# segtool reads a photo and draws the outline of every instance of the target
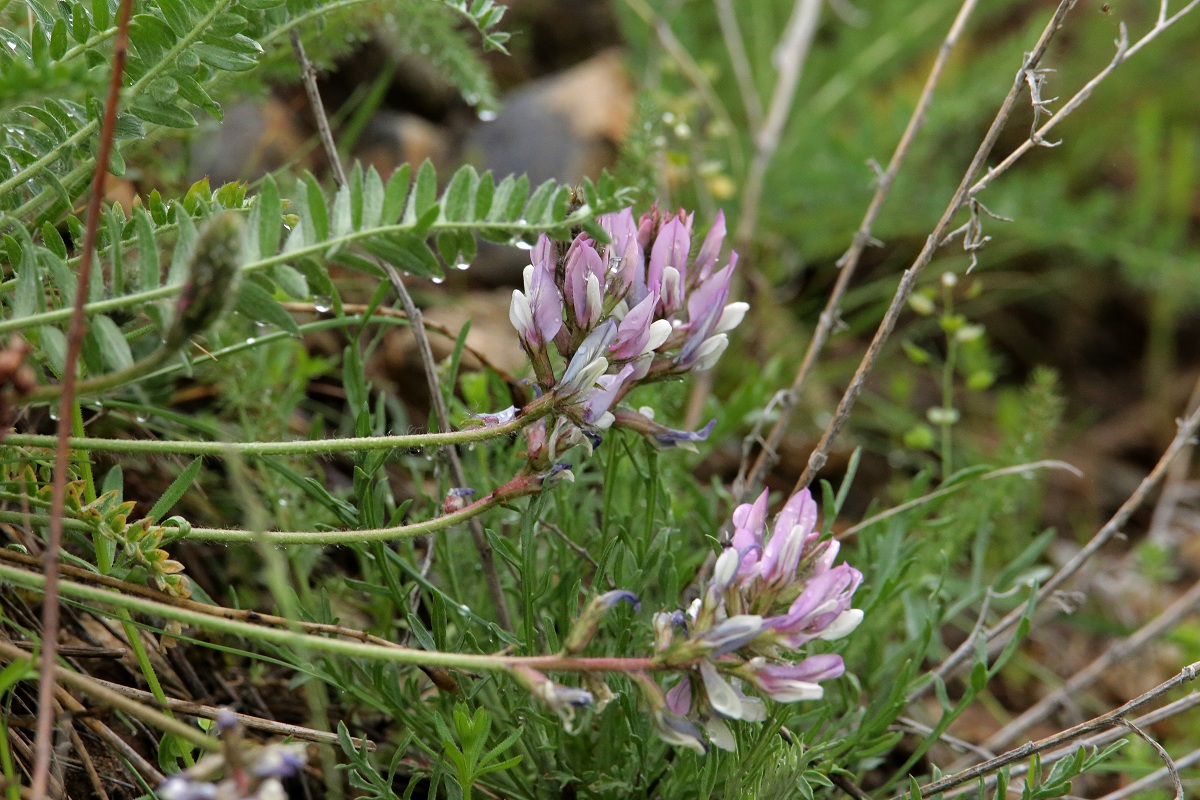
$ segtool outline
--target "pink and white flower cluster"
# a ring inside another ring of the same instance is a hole
[[[544,234],[531,251],[531,264],[524,272],[524,289],[513,292],[509,316],[531,361],[540,390],[557,396],[563,417],[588,430],[603,430],[615,424],[636,429],[667,447],[702,440],[708,431],[689,433],[667,429],[640,412],[614,408],[636,385],[712,368],[728,345],[728,333],[741,322],[749,306],[743,302],[727,303],[732,274],[738,260],[735,252],[719,270],[718,262],[726,231],[723,214],[719,215],[692,258],[692,214],[663,215],[656,209],[636,220],[630,208],[598,218],[611,242],[603,245],[581,232],[562,253]],[[563,366],[557,367],[549,349],[552,344]]]
[[[715,747],[732,750],[735,742],[727,720],[761,721],[767,717],[763,701],[747,690],[783,703],[822,698],[821,682],[841,676],[845,667],[839,655],[821,653],[796,660],[796,651],[815,640],[834,640],[846,636],[862,621],[862,611],[852,607],[853,596],[862,579],[862,573],[845,563],[834,565],[840,546],[836,540],[821,541],[816,504],[806,488],[792,496],[776,517],[768,535],[766,520],[768,495],[765,490],[753,504],[742,504],[733,512],[733,536],[716,561],[709,584],[687,611],[656,615],[657,651],[668,662],[695,664],[660,700],[648,695],[660,736],[669,742],[703,751],[707,747],[701,728]]]

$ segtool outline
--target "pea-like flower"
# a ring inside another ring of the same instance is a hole
[[[817,507],[807,489],[792,496],[767,528],[768,493],[764,491],[754,502],[741,505],[732,514],[733,534],[729,544],[718,556],[705,589],[687,610],[685,625],[676,624],[677,617],[663,613],[655,616],[656,651],[664,662],[687,666],[685,674],[664,696],[668,712],[697,722],[715,747],[732,750],[736,743],[729,721],[760,721],[767,716],[762,700],[745,691],[750,690],[780,703],[822,699],[824,691],[820,683],[840,677],[845,669],[840,655],[818,654],[797,658],[797,651],[815,640],[834,640],[849,634],[862,620],[861,610],[850,607],[863,575],[848,564],[833,565],[839,550],[837,542],[821,539]],[[673,743],[691,746],[673,731],[663,738]]]
[[[690,446],[706,437],[712,426],[693,433],[659,427],[639,413],[616,408],[637,386],[712,368],[728,346],[728,334],[744,319],[748,304],[727,302],[737,257],[733,252],[724,266],[717,268],[726,232],[723,214],[719,214],[692,258],[693,217],[684,213],[666,215],[655,209],[636,220],[630,208],[600,217],[598,223],[611,241],[601,245],[586,233],[579,233],[558,258],[556,245],[543,235],[531,251],[531,265],[525,269],[523,290],[514,290],[509,316],[533,365],[539,390],[558,399],[563,414],[576,425],[601,431],[614,424],[641,432],[663,447]],[[551,357],[550,343],[560,358]]]

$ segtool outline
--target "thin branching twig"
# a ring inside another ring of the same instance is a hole
[[[1048,48],[1050,42],[1064,24],[1065,17],[1078,0],[1061,0],[1055,12],[1015,75],[1012,85],[962,178],[951,200],[910,268],[904,272],[888,309],[839,403],[833,417],[813,451],[795,487],[796,491],[809,485],[826,462],[833,442],[844,427],[874,365],[891,334],[920,274],[931,262],[950,228],[951,222],[967,203],[969,188],[991,153],[1001,133],[1011,116],[1026,85],[1024,76],[1029,70],[1037,69]]]
[[[749,247],[752,234],[757,224],[758,211],[768,166],[779,145],[782,133],[793,106],[797,86],[815,35],[823,0],[797,0],[777,48],[778,74],[766,116],[761,127],[754,132],[754,151],[742,197],[742,205],[735,242],[737,247],[744,251]]]
[[[968,783],[972,783],[999,770],[1008,765],[1079,739],[1093,732],[1102,731],[1121,725],[1128,715],[1174,689],[1196,678],[1200,662],[1195,662],[1183,668],[1179,674],[1113,710],[1060,732],[1027,744],[970,768],[919,787],[923,797],[930,797]],[[903,794],[893,800],[901,800]]]
[[[871,231],[898,173],[909,153],[913,142],[923,126],[935,91],[950,57],[978,0],[965,0],[942,43],[913,112],[885,170],[879,174],[875,192],[849,248],[839,261],[839,274],[811,339],[803,360],[788,390],[771,401],[779,407],[779,415],[761,448],[752,468],[748,470],[750,447],[749,442],[733,489],[739,503],[755,493],[764,477],[777,460],[776,451],[788,427],[801,390],[840,317],[840,305],[865,249],[873,240]]]
[[[1059,688],[1025,711],[990,737],[982,746],[987,749],[995,751],[1008,745],[1030,728],[1044,720],[1070,699],[1107,674],[1114,665],[1135,654],[1144,652],[1146,646],[1195,611],[1200,601],[1200,581],[1165,610],[1128,637],[1113,643],[1104,653],[1070,678]]]
[[[1166,779],[1173,776],[1170,772],[1168,767],[1164,767],[1137,780],[1118,790],[1102,796],[1099,800],[1125,800],[1140,796],[1147,790]],[[1184,756],[1172,760],[1176,771],[1188,768],[1200,762],[1200,747]]]
[[[746,112],[748,123],[751,129],[758,129],[762,122],[763,108],[754,79],[736,13],[730,0],[714,0],[718,21]]]
[[[38,712],[35,739],[35,757],[30,792],[34,800],[42,800],[46,795],[52,752],[52,738],[55,727],[54,696],[59,621],[58,572],[70,454],[67,443],[72,430],[76,369],[88,323],[83,308],[87,300],[96,238],[113,143],[128,46],[128,30],[132,12],[132,0],[122,0],[115,37],[107,99],[97,149],[95,172],[87,212],[82,257],[79,265],[73,309],[68,333],[63,376],[63,390],[60,398],[56,431],[58,445],[56,449],[49,528],[47,534],[47,556],[44,569],[45,581],[42,620],[43,647],[38,692]]]
[[[1174,800],[1184,800],[1184,790],[1176,764],[1170,755],[1158,741],[1151,737],[1130,720],[1122,719],[1118,723],[1132,732],[1152,747],[1163,761],[1175,790]]]
[[[432,407],[440,429],[444,432],[450,431],[451,427],[436,364],[424,325],[422,315],[412,298],[399,272],[388,260],[376,260],[383,269],[400,300],[414,336],[428,387]],[[339,187],[344,186],[347,181],[317,86],[315,72],[297,32],[293,30],[290,34],[292,46],[300,66],[307,95],[332,172]],[[479,521],[471,518],[468,523],[475,546],[479,554],[487,586],[501,627],[512,630],[511,616],[496,566],[492,548]],[[467,487],[465,473],[456,450],[447,446],[443,451],[449,467],[451,479],[456,487]]]
[[[1031,601],[1039,604],[1057,591],[1060,586],[1075,575],[1089,559],[1122,530],[1134,512],[1144,503],[1159,484],[1171,463],[1192,440],[1200,427],[1200,409],[1180,422],[1177,434],[1155,466],[1118,510],[1081,550],[1066,563],[1042,586]],[[991,642],[1017,624],[1025,613],[1023,605],[1012,611],[984,634],[986,641]],[[969,658],[969,653],[957,651],[938,669],[941,674],[950,675]],[[931,681],[915,693],[915,697],[921,696],[933,687]]]

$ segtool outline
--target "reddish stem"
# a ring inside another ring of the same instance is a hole
[[[68,332],[63,378],[56,431],[58,442],[55,455],[50,524],[48,529],[42,626],[42,664],[46,665],[39,678],[38,713],[35,740],[35,758],[31,789],[32,800],[44,800],[48,784],[55,717],[54,707],[55,669],[59,622],[58,573],[69,462],[68,439],[71,433],[77,364],[88,324],[83,309],[88,297],[88,289],[106,176],[112,149],[118,105],[128,46],[128,29],[132,11],[132,0],[122,0],[114,43],[112,69],[106,106],[101,128],[92,193],[88,205],[83,250],[79,268],[73,311]]]

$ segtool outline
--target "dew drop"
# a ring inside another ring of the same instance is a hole
[[[512,243],[516,248],[527,251],[532,249],[533,245],[523,240],[516,240]]]
[[[435,276],[431,278],[431,282],[435,284],[442,284],[445,280],[445,276]]]
[[[287,498],[280,498],[277,502],[278,506],[285,507],[289,504]]]
[[[465,616],[472,613],[471,609],[467,604],[462,604],[458,606],[458,611]]]
[[[478,119],[483,122],[489,122],[494,121],[497,117],[497,112],[489,109],[482,109],[477,112]]]
[[[252,345],[256,343],[257,341],[258,340],[254,337],[250,337],[245,340],[245,344],[248,345]]]
[[[470,262],[462,262],[454,264],[454,268],[457,270],[464,271],[470,268],[471,265]]]
[[[146,416],[139,414],[135,416],[135,421],[140,424],[144,424],[149,420]]]
[[[330,311],[332,307],[332,301],[330,297],[326,296],[317,296],[313,298],[313,305],[315,310],[320,313],[324,313]]]

